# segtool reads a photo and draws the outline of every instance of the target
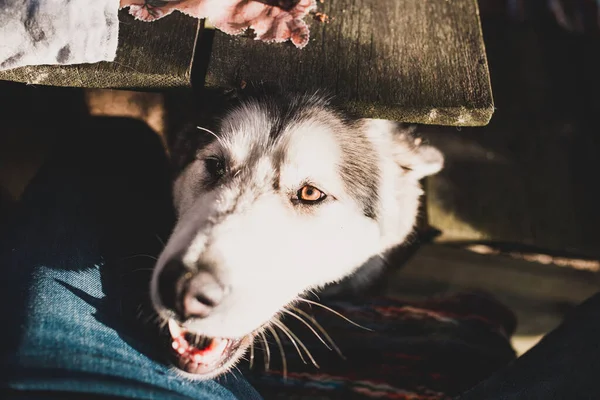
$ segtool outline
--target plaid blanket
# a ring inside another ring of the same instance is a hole
[[[468,389],[515,358],[509,339],[517,325],[514,314],[486,293],[470,292],[417,303],[388,298],[366,298],[324,303],[330,308],[370,330],[360,328],[328,310],[313,304],[303,304],[289,311],[297,315],[285,314],[282,321],[298,338],[280,331],[264,337],[269,346],[268,356],[265,345],[256,345],[251,368],[249,361],[241,366],[249,380],[266,399],[402,399],[421,400],[448,399]],[[299,342],[303,342],[320,368],[314,366]],[[284,369],[278,341],[285,356],[286,365]],[[335,344],[331,342],[321,330],[326,331]],[[343,356],[336,352],[336,344]]]

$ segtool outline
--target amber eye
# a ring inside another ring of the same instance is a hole
[[[298,200],[305,203],[315,203],[323,200],[326,198],[326,194],[321,191],[315,187],[310,185],[306,185],[300,189],[297,194]]]

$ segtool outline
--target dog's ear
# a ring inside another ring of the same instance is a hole
[[[387,120],[379,119],[363,119],[362,122],[369,136],[375,140],[383,140],[391,146],[392,157],[397,164],[404,170],[406,175],[419,179],[429,175],[433,175],[442,169],[444,162],[444,158],[441,152],[434,147],[424,143],[423,139],[416,135],[416,127]]]

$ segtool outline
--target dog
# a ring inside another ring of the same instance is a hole
[[[318,93],[309,95],[273,94],[258,91],[236,95],[230,98],[206,102],[201,124],[185,132],[173,147],[172,156],[178,167],[172,190],[178,222],[158,259],[152,277],[150,291],[152,303],[159,317],[169,328],[175,364],[183,375],[193,379],[211,379],[224,373],[234,366],[259,334],[277,322],[285,307],[301,300],[303,294],[339,281],[360,271],[358,279],[363,279],[382,266],[381,258],[390,249],[403,243],[415,226],[421,194],[420,180],[442,169],[443,157],[438,150],[421,142],[407,126],[386,120],[355,118],[335,107],[331,99]]]

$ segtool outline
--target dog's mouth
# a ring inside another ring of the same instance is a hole
[[[177,361],[175,365],[185,372],[199,376],[212,376],[221,372],[221,370],[226,369],[227,365],[235,361],[235,357],[245,340],[245,338],[239,339],[208,337],[190,332],[173,319],[169,319],[168,324],[170,334],[172,340],[171,344]]]

